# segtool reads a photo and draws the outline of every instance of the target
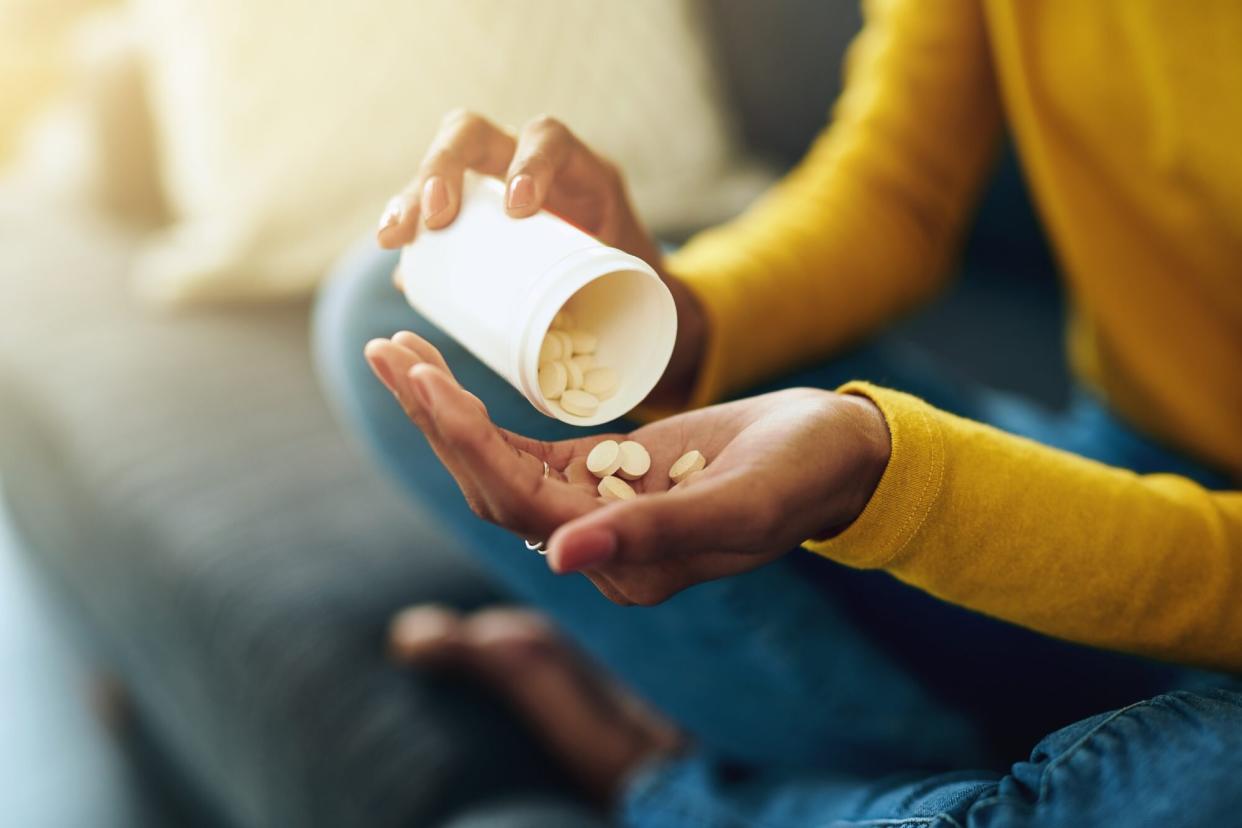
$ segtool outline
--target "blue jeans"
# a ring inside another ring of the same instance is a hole
[[[329,395],[342,418],[423,511],[436,516],[518,600],[537,606],[607,669],[694,737],[695,754],[643,770],[630,784],[621,812],[634,825],[936,824],[1092,824],[1090,814],[1126,812],[1130,824],[1172,825],[1177,821],[1147,821],[1160,803],[1211,808],[1242,805],[1242,787],[1224,781],[1242,778],[1242,696],[1212,676],[1060,642],[939,602],[880,573],[853,571],[800,551],[744,576],[698,585],[653,608],[622,608],[605,601],[583,577],[556,577],[513,534],[476,519],[424,439],[370,372],[360,354],[366,340],[410,328],[439,347],[463,384],[481,397],[500,426],[550,441],[583,433],[538,414],[518,393],[449,338],[412,312],[389,283],[395,257],[360,247],[345,259],[321,296],[316,315],[316,356]],[[1223,479],[1132,431],[1085,393],[1060,414],[956,379],[915,351],[883,341],[820,367],[788,376],[770,388],[798,385],[829,387],[856,377],[907,390],[942,408],[1084,455],[1143,472],[1168,470],[1221,486]],[[1029,762],[1012,763],[1039,742]]]

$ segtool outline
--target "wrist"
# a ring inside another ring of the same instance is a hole
[[[677,312],[678,326],[673,353],[663,376],[648,400],[659,405],[680,406],[685,404],[697,380],[702,364],[707,336],[707,317],[699,299],[684,283],[662,271],[661,276],[673,297]]]
[[[820,524],[826,528],[811,537],[815,540],[826,540],[843,532],[862,514],[878,487],[891,457],[891,437],[885,417],[878,407],[866,397],[824,391],[829,398],[830,434],[834,442],[848,449],[845,475],[833,474],[833,490],[826,501],[832,505]],[[843,479],[847,485],[839,485]]]
[[[842,397],[857,407],[860,418],[860,452],[854,508],[849,522],[853,522],[863,511],[877,489],[890,460],[892,449],[891,435],[884,415],[874,402],[863,396],[848,394]]]

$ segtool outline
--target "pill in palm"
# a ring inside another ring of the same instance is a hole
[[[636,497],[634,490],[623,480],[614,476],[608,476],[601,479],[596,490],[606,500],[628,500]]]
[[[593,354],[596,349],[598,340],[596,335],[584,329],[575,329],[569,333],[573,354]]]
[[[582,417],[588,417],[594,414],[598,408],[599,400],[596,396],[584,390],[570,389],[564,391],[559,401],[563,409],[570,414]]]
[[[561,362],[567,370],[568,376],[568,380],[567,387],[571,389],[582,389],[584,382],[584,373],[581,368],[571,360]]]
[[[601,479],[615,474],[622,464],[620,445],[616,440],[604,440],[592,448],[587,457],[586,462],[587,468],[592,474]]]
[[[640,443],[630,440],[619,443],[620,465],[616,473],[625,480],[636,480],[644,476],[650,468],[651,460],[649,453]]]
[[[669,472],[669,477],[676,484],[695,472],[702,470],[706,465],[706,458],[699,450],[691,450],[683,455],[671,465]]]
[[[568,372],[564,363],[553,361],[541,366],[538,371],[538,381],[542,395],[549,400],[555,400],[561,397],[567,386]]]
[[[607,399],[616,391],[618,384],[618,377],[614,369],[604,366],[600,366],[587,371],[584,376],[583,390],[595,395],[599,399]]]

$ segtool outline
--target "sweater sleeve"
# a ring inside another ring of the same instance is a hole
[[[869,397],[884,413],[892,439],[892,457],[874,495],[860,518],[838,537],[805,544],[812,551],[856,568],[884,568],[900,579],[945,600],[1048,634],[1085,644],[1218,669],[1242,671],[1242,492],[1212,492],[1185,478],[1171,475],[1139,475],[1078,457],[939,411],[912,396],[853,382],[840,390]]]
[[[705,306],[710,332],[691,405],[701,405],[804,362],[824,356],[934,292],[940,285],[984,173],[989,168],[1000,125],[999,105],[979,0],[871,0],[865,3],[865,26],[849,50],[846,85],[835,107],[832,125],[820,136],[801,164],[739,219],[695,237],[668,261],[668,271],[688,284]]]

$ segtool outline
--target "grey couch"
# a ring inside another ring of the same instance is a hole
[[[390,667],[383,650],[384,628],[392,610],[424,599],[473,606],[502,597],[440,533],[434,519],[400,501],[333,423],[309,366],[307,304],[154,317],[133,304],[124,286],[134,237],[89,216],[57,215],[55,222],[23,205],[0,203],[4,327],[0,329],[0,479],[23,546],[106,667],[124,681],[153,748],[196,802],[202,824],[249,826],[350,826],[383,802],[384,826],[593,825],[597,819],[562,790],[559,776],[521,729],[481,690],[465,682],[415,674]],[[967,251],[970,275],[946,305],[910,323],[907,333],[992,382],[1034,390],[1055,401],[1064,386],[1057,363],[1055,294],[1012,169],[984,210],[988,219]],[[853,3],[787,0],[778,6],[719,0],[707,3],[719,59],[751,148],[784,164],[793,161],[823,120],[835,88],[841,49],[857,24]],[[995,251],[1033,263],[995,279]],[[983,307],[994,324],[961,326]]]

